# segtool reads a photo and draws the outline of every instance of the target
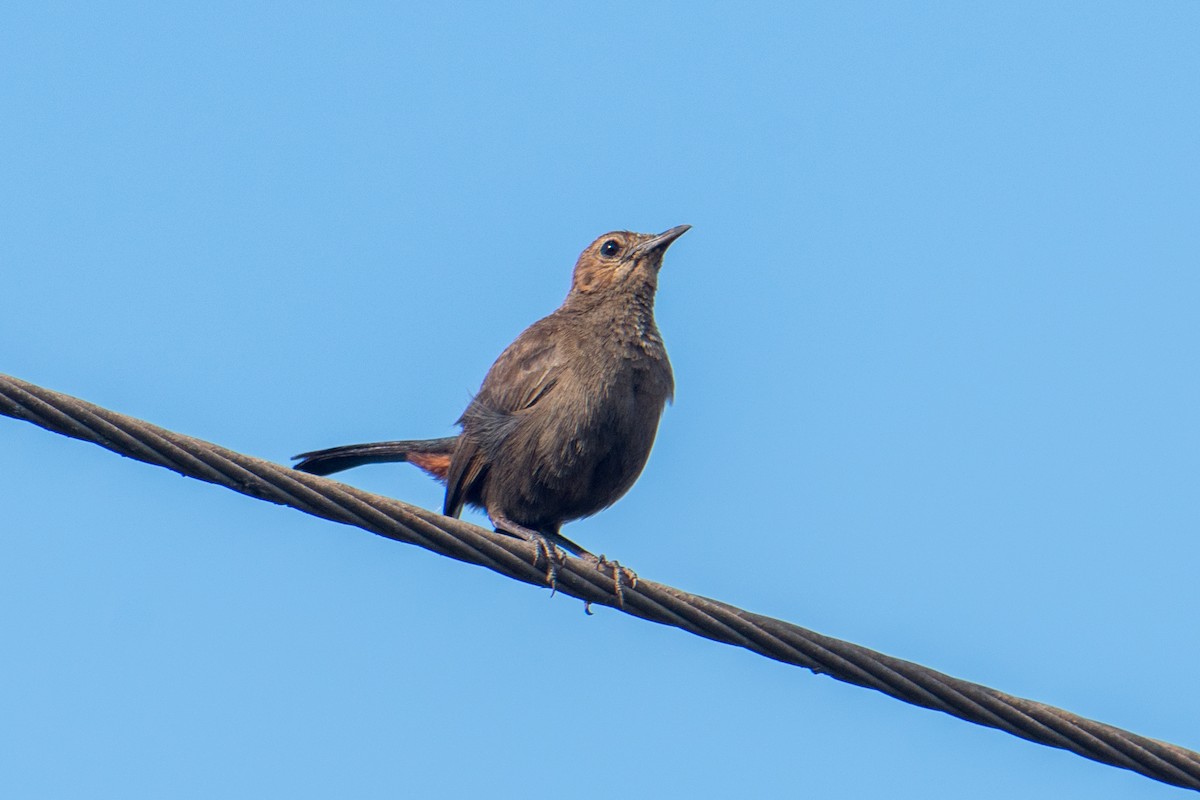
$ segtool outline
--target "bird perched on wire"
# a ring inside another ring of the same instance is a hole
[[[465,504],[484,509],[496,530],[530,540],[546,558],[548,583],[555,583],[556,545],[593,561],[606,563],[559,533],[563,523],[592,515],[617,501],[633,485],[647,461],[664,407],[674,394],[673,373],[652,312],[664,251],[691,227],[683,224],[656,235],[618,231],[602,235],[582,252],[575,267],[570,291],[560,307],[525,330],[497,359],[457,424],[463,429],[460,436],[351,445],[304,453],[294,468],[321,476],[369,463],[408,461],[446,484],[443,514],[457,517]]]

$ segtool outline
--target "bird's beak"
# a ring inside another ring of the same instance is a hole
[[[636,255],[642,255],[656,251],[660,253],[666,250],[669,245],[689,230],[692,226],[684,224],[674,227],[637,246],[636,251]]]

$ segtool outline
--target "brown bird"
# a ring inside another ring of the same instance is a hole
[[[629,490],[646,464],[664,406],[673,396],[673,374],[653,314],[659,271],[666,248],[691,227],[683,224],[656,235],[617,231],[600,236],[580,254],[567,297],[557,310],[527,328],[497,359],[457,424],[463,429],[458,437],[359,444],[303,453],[294,468],[320,476],[376,462],[410,462],[446,484],[443,514],[457,517],[465,504],[484,509],[496,530],[533,541],[547,558],[547,581],[554,584],[556,545],[597,562],[601,560],[560,534],[561,524],[593,514],[611,505]]]

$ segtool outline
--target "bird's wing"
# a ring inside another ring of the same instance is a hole
[[[562,373],[564,365],[562,347],[550,328],[536,323],[504,351],[488,372],[476,400],[492,411],[501,414],[512,414],[530,408],[552,390]]]
[[[457,516],[468,499],[479,493],[493,455],[519,419],[518,414],[531,408],[553,391],[564,369],[563,349],[553,334],[553,326],[545,326],[543,320],[529,328],[503,352],[490,369],[479,392],[473,399],[459,421],[463,429],[450,463],[444,509],[446,515]]]
[[[487,468],[486,459],[477,442],[465,436],[460,436],[457,446],[452,456],[447,476],[447,487],[442,514],[447,516],[458,517],[473,487],[486,477]]]

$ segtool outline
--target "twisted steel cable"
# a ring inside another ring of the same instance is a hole
[[[876,690],[909,703],[929,708],[1181,787],[1200,790],[1200,753],[1148,738],[1035,701],[1019,698],[778,620],[643,579],[622,587],[612,574],[586,561],[567,557],[557,570],[557,590],[587,602],[607,605],[648,620],[669,625],[850,683]],[[99,445],[117,453],[245,494],[421,547],[537,586],[545,586],[545,570],[535,564],[538,555],[533,544],[400,502],[223,448],[0,374],[0,414],[28,421],[56,432]]]

